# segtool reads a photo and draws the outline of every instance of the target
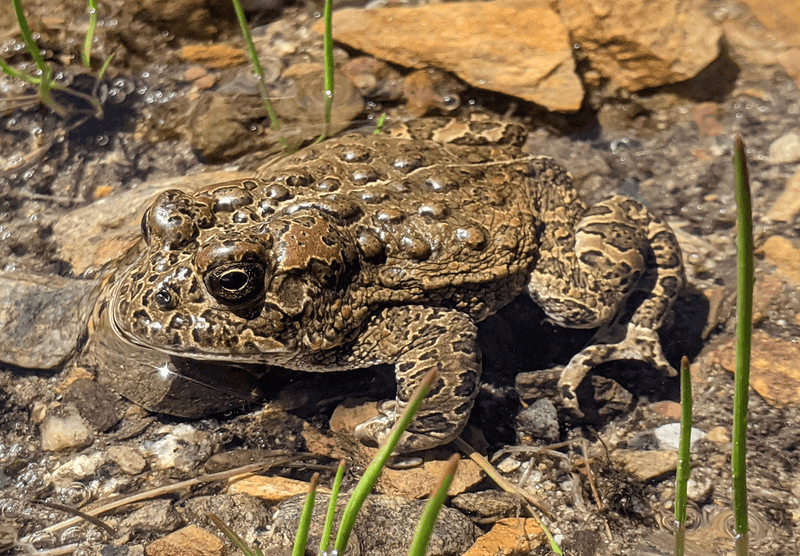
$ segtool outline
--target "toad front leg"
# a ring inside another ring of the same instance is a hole
[[[381,444],[407,405],[410,397],[426,373],[433,368],[438,369],[438,376],[398,447],[396,452],[410,452],[427,449],[450,442],[460,434],[467,421],[478,389],[481,370],[481,356],[476,342],[477,328],[468,315],[454,310],[434,307],[406,306],[386,309],[373,320],[366,332],[354,345],[354,353],[360,353],[365,359],[394,364],[397,383],[397,399],[380,404],[381,414],[359,425],[355,433],[358,439],[366,444]]]

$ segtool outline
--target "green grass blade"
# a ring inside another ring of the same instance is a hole
[[[459,454],[453,454],[448,460],[433,496],[428,501],[419,522],[407,556],[424,556],[431,536],[440,511],[446,499],[448,490],[453,480],[460,458]]]
[[[327,137],[330,132],[331,115],[334,93],[334,73],[333,50],[332,27],[332,0],[326,0],[324,11],[324,61],[325,65],[324,92],[325,127],[322,137]]]
[[[345,469],[345,461],[343,458],[339,464],[332,488],[324,527],[321,539],[320,549],[320,553],[326,552],[328,548],[332,531],[337,503],[339,493]]]
[[[743,556],[748,553],[748,527],[746,473],[746,436],[747,428],[751,345],[754,268],[753,252],[752,211],[745,147],[741,136],[737,135],[734,141],[734,153],[733,158],[735,177],[734,181],[737,210],[737,286],[736,365],[733,427],[732,438],[733,444],[731,462],[734,499],[734,531],[736,535],[736,555]]]
[[[89,12],[89,24],[82,50],[82,63],[87,68],[91,68],[91,50],[98,18],[97,13],[98,9],[96,0],[87,0]]]
[[[0,59],[0,70],[1,70],[8,75],[13,78],[17,78],[27,83],[38,87],[41,83],[41,79],[37,77],[31,76],[12,67],[7,64],[4,60]]]
[[[691,432],[693,423],[692,416],[692,401],[691,378],[688,359],[685,355],[681,361],[681,403],[682,413],[678,455],[679,457],[676,475],[675,502],[675,556],[684,556],[685,542],[687,495],[687,487],[690,474],[690,450]]]
[[[382,469],[401,439],[403,432],[407,429],[424,398],[438,374],[436,369],[432,369],[424,377],[409,402],[408,406],[394,426],[385,444],[380,449],[366,470],[356,487],[345,509],[334,546],[340,555],[344,553],[357,516],[364,501],[376,483]]]
[[[386,113],[382,113],[376,125],[376,127],[373,133],[375,135],[379,135],[382,131],[386,118]]]
[[[298,529],[293,546],[292,556],[304,556],[312,517],[315,498],[320,476],[319,472],[313,474],[309,487],[309,491],[303,509],[298,525]]]
[[[31,30],[29,26],[20,0],[12,0],[18,25],[27,50],[31,55],[38,69],[43,72],[42,78],[44,79],[44,74],[48,69],[41,52],[34,38]]]
[[[240,0],[232,0],[233,5],[243,38],[245,42],[252,67],[258,78],[259,82],[259,89],[271,122],[271,129],[276,132],[280,130],[280,124],[271,102],[269,94],[264,77],[264,72],[257,54]]]

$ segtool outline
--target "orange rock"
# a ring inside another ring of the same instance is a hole
[[[183,60],[197,63],[207,68],[214,69],[221,69],[233,67],[243,64],[247,61],[247,55],[243,50],[230,45],[222,44],[215,44],[213,45],[196,45],[184,46],[179,53],[179,57]]]
[[[792,49],[782,52],[777,55],[777,59],[784,68],[787,73],[793,78],[800,88],[800,48],[792,48]]]
[[[573,41],[581,45],[581,50],[589,59],[593,68],[612,81],[616,86],[633,91],[691,79],[718,57],[721,28],[706,16],[698,3],[693,0],[665,0],[658,3],[658,9],[653,9],[653,5],[639,0],[555,0],[554,6],[569,30]]]
[[[783,191],[767,213],[766,217],[774,221],[787,222],[791,221],[800,210],[800,166],[788,181]]]
[[[266,501],[271,504],[276,504],[298,494],[307,494],[309,489],[309,484],[305,482],[281,477],[257,476],[249,476],[241,479],[234,478],[230,480],[228,488],[228,494],[244,493]],[[330,491],[319,486],[318,492],[324,492],[329,493]]]
[[[704,102],[699,104],[692,110],[692,116],[693,120],[698,127],[700,134],[707,137],[719,136],[722,132],[722,127],[717,118],[719,107],[715,102]]]
[[[681,416],[681,405],[678,403],[670,401],[663,401],[656,404],[654,408],[659,414],[671,420],[680,420]]]
[[[146,547],[145,551],[148,556],[223,556],[225,547],[223,541],[214,535],[197,526],[191,525],[178,530],[163,538],[155,541]]]
[[[763,25],[772,31],[789,44],[794,45],[800,45],[800,13],[795,2],[787,0],[744,0],[744,1]]]
[[[800,248],[796,242],[782,236],[772,236],[767,239],[762,248],[768,262],[775,265],[777,274],[781,277],[793,282],[795,286],[800,286]]]
[[[797,364],[800,359],[800,343],[775,338],[760,330],[753,332],[751,358],[750,385],[771,405],[777,407],[800,403],[800,369]],[[735,372],[736,367],[735,350],[735,340],[731,339],[727,344],[710,355],[709,359],[716,362],[729,372]]]
[[[417,69],[431,66],[450,71],[473,86],[501,92],[539,104],[551,110],[578,111],[585,93],[576,74],[571,41],[566,29],[556,13],[543,5],[537,6],[526,0],[498,0],[491,2],[446,3],[414,7],[383,8],[370,10],[342,9],[335,12],[333,18],[334,39],[379,58]],[[321,32],[322,21],[315,29]]]
[[[546,541],[546,536],[533,518],[506,518],[498,521],[489,532],[478,538],[475,544],[462,556],[493,556],[499,554],[506,556],[521,556],[529,554]]]

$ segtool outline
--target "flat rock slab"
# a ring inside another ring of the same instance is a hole
[[[576,74],[571,42],[566,28],[556,13],[543,5],[537,6],[526,0],[501,0],[487,3],[451,3],[410,8],[342,9],[333,14],[333,39],[375,56],[407,67],[420,68],[432,66],[451,71],[473,86],[497,91],[537,103],[551,110],[569,112],[579,110],[584,96],[583,88]]]
[[[409,500],[399,497],[373,494],[368,496],[356,518],[354,528],[345,553],[375,556],[394,556],[407,553],[426,502],[418,500]],[[476,539],[478,531],[471,521],[457,510],[447,507],[443,507],[434,526],[426,554],[428,556],[457,556],[465,553]],[[289,554],[297,531],[299,519],[306,497],[300,494],[280,503],[274,516],[273,527],[258,540],[266,554]],[[319,547],[330,496],[321,492],[316,498],[312,514],[307,547]],[[347,500],[341,496],[337,501],[334,523],[340,523]]]
[[[695,76],[719,56],[722,28],[705,15],[700,5],[693,0],[663,0],[656,5],[638,0],[557,0],[554,6],[569,30],[573,39],[589,59],[592,67],[618,87],[632,91],[684,81]]]
[[[190,193],[219,182],[247,177],[251,174],[237,172],[215,171],[187,176],[149,181],[132,190],[105,198],[67,214],[54,226],[54,234],[59,243],[58,257],[70,263],[74,274],[78,275],[90,268],[98,268],[121,257],[138,242],[141,236],[140,222],[143,212],[158,194],[168,189],[180,189]]]
[[[56,276],[36,276],[13,272],[0,274],[0,361],[25,368],[49,369],[58,366],[75,351],[80,336],[84,331],[99,285],[98,281],[69,279]]]

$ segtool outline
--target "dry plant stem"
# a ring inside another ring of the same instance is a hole
[[[734,141],[735,196],[737,207],[737,291],[736,360],[734,411],[732,438],[733,445],[731,461],[734,498],[734,518],[735,546],[737,556],[745,556],[748,552],[748,529],[746,474],[746,439],[748,410],[751,345],[753,283],[754,278],[752,214],[749,180],[744,144],[741,136],[737,135]]]
[[[585,474],[589,483],[597,508],[602,511],[604,508],[597,489],[587,452],[587,446],[588,442],[585,438],[581,444]]]
[[[247,544],[236,532],[231,529],[220,519],[213,513],[206,514],[214,525],[218,527],[233,545],[238,549],[246,556],[263,556],[263,554],[259,548],[251,549]]]
[[[493,481],[505,491],[514,494],[518,494],[529,503],[535,507],[550,519],[555,519],[553,512],[546,504],[534,498],[526,491],[520,489],[500,475],[488,460],[480,454],[466,442],[460,438],[456,438],[453,442],[458,449],[477,464]]]
[[[290,456],[277,457],[272,461],[252,464],[229,470],[204,476],[149,490],[130,496],[115,500],[101,506],[84,511],[86,514],[95,517],[134,503],[150,499],[182,489],[205,483],[231,478],[240,475],[248,474],[285,464],[289,462],[308,457],[313,454],[304,453]],[[52,533],[79,523],[84,518],[74,517],[50,526],[39,531],[45,533]]]
[[[496,484],[505,491],[520,496],[529,504],[535,507],[551,520],[555,520],[554,514],[550,508],[542,502],[535,499],[525,490],[518,488],[503,477],[497,471],[487,460],[466,442],[459,437],[453,441],[454,445],[477,464]],[[561,550],[549,531],[534,512],[531,512],[532,516],[537,522],[544,532],[547,537],[550,544],[551,550],[557,554],[562,554]]]

